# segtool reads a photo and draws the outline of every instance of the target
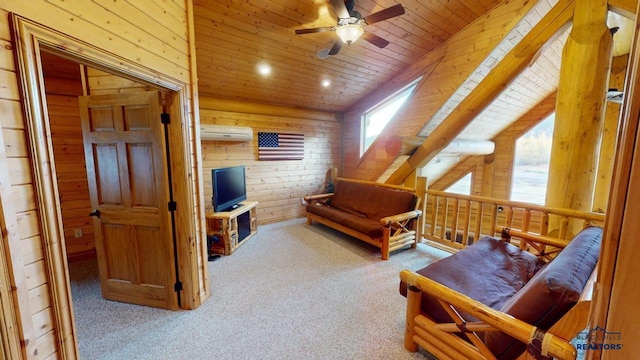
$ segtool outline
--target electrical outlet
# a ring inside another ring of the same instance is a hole
[[[81,228],[79,228],[74,230],[74,234],[75,238],[79,238],[83,236],[83,233]]]

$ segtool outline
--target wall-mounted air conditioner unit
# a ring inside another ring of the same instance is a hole
[[[201,140],[233,141],[251,141],[253,138],[253,132],[251,128],[239,126],[232,126],[209,124],[201,124],[200,129],[200,134]]]

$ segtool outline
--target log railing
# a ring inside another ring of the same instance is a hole
[[[504,227],[517,229],[523,232],[544,235],[550,235],[556,238],[569,240],[578,232],[574,229],[581,229],[587,226],[603,226],[605,214],[549,207],[526,203],[486,197],[455,194],[432,190],[427,190],[423,233],[423,237],[429,240],[455,248],[462,248],[473,243],[484,236],[500,236],[500,229]],[[550,224],[559,224],[551,229]]]

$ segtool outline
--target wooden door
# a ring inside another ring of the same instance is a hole
[[[129,94],[103,95],[80,97],[83,137],[91,203],[95,213],[94,222],[102,296],[106,299],[169,309],[177,309],[177,295],[174,291],[175,273],[170,217],[163,128],[160,120],[161,108],[158,91]]]

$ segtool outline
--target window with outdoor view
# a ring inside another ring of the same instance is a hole
[[[516,142],[515,155],[510,199],[513,201],[518,201],[542,205],[544,205],[545,201],[551,151],[555,114],[552,114],[521,137]]]
[[[362,117],[361,136],[361,147],[360,156],[362,156],[377,138],[389,122],[405,103],[419,82],[420,78],[415,80],[407,86],[394,94],[364,113]]]
[[[457,194],[466,195],[471,195],[471,189],[472,173],[470,172],[464,176],[457,181],[446,189],[445,192],[453,193]]]

